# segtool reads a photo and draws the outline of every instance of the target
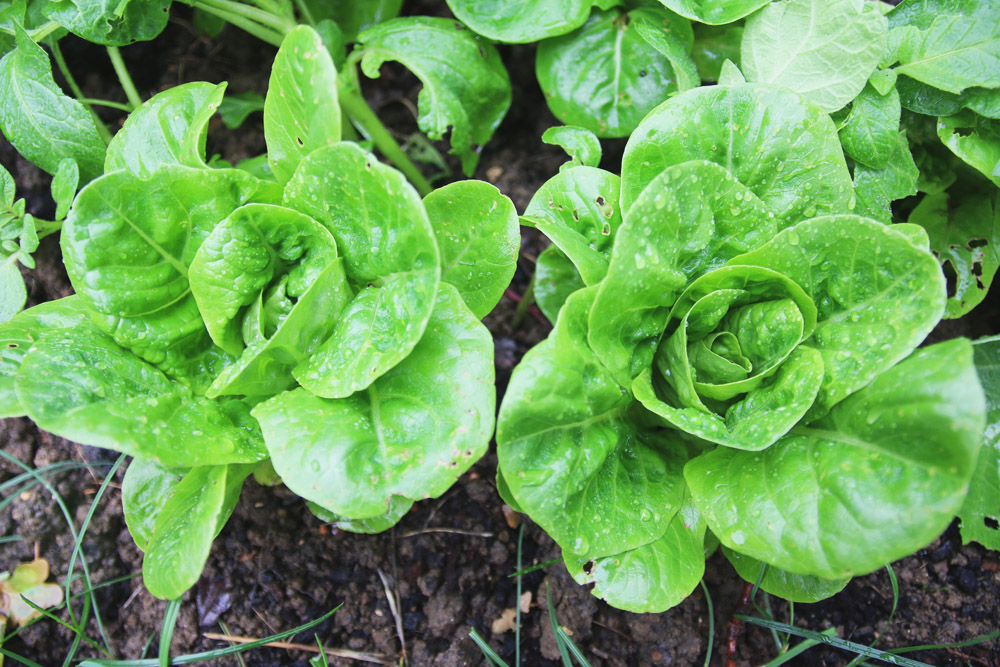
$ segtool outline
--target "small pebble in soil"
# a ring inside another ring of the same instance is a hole
[[[940,547],[931,552],[931,559],[936,563],[941,561],[951,556],[953,552],[953,547],[950,540],[945,540]]]
[[[975,573],[971,570],[966,568],[961,568],[958,573],[957,582],[958,588],[964,592],[970,594],[976,591],[978,583]]]

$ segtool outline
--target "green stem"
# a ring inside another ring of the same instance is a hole
[[[37,237],[40,240],[48,236],[61,230],[63,223],[62,221],[51,221],[37,218],[33,218]]]
[[[515,607],[516,607],[515,634],[515,666],[520,667],[521,663],[520,654],[521,616],[522,579],[519,575],[517,579]],[[519,529],[517,547],[517,569],[520,570],[522,566],[522,545],[525,528],[525,523],[522,521]]]
[[[50,21],[37,28],[28,32],[31,39],[37,43],[43,40],[51,34],[58,30],[62,26],[54,21]]]
[[[342,134],[342,139],[356,143],[360,140],[360,136],[346,113],[342,114],[341,130]]]
[[[118,47],[108,46],[107,52],[127,98],[134,109],[140,107],[143,102],[134,84],[122,58]]]
[[[302,17],[309,25],[313,26],[317,25],[308,6],[303,0],[295,0],[295,3],[298,8],[300,13]]]
[[[358,91],[341,81],[338,87],[339,103],[346,114],[366,132],[376,146],[388,160],[404,173],[422,196],[429,194],[434,189],[405,153],[391,134],[378,118]]]
[[[181,604],[181,599],[175,599],[168,602],[161,628],[160,643],[158,651],[158,661],[159,667],[170,667],[171,663],[170,656],[170,647]]]
[[[512,327],[516,328],[521,324],[529,308],[534,302],[535,275],[533,275],[526,290],[522,296],[521,300],[517,305],[512,323]]]
[[[820,643],[819,641],[810,639],[805,639],[796,646],[766,663],[761,667],[778,667],[791,660],[810,648]],[[836,628],[828,628],[820,634],[831,637],[836,635]]]
[[[207,13],[222,19],[261,40],[276,47],[280,47],[283,40],[283,34],[270,28],[265,27],[244,17],[207,4],[202,1],[196,0],[194,6]]]
[[[205,9],[211,7],[227,13],[233,16],[237,16],[256,23],[283,35],[288,33],[295,25],[265,10],[230,0],[195,0],[194,5]]]
[[[712,599],[709,591],[703,579],[699,582],[705,596],[706,601],[708,624],[708,637],[705,662],[703,667],[710,667],[714,640],[714,611]]]
[[[110,132],[87,101],[67,65],[57,41],[52,39],[49,45],[57,65],[60,71],[77,100],[81,102],[91,115],[95,123],[99,135],[106,145],[112,140]]]
[[[93,105],[106,107],[116,109],[127,113],[133,111],[132,105],[102,99],[90,98],[78,98],[78,101],[86,105]]]

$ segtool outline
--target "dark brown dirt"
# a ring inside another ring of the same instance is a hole
[[[517,530],[509,528],[493,483],[497,458],[491,452],[440,499],[418,503],[393,531],[373,536],[332,532],[283,487],[264,488],[249,480],[233,517],[216,542],[200,584],[186,595],[172,646],[175,656],[224,646],[201,635],[219,631],[222,623],[235,635],[259,637],[294,627],[342,605],[329,621],[289,641],[315,645],[314,634],[327,646],[381,654],[398,663],[402,648],[380,571],[397,597],[406,653],[411,665],[482,665],[485,661],[468,634],[473,628],[513,665],[514,633],[492,634],[491,624],[516,603]],[[839,636],[884,647],[961,641],[997,630],[1000,620],[1000,555],[975,545],[962,546],[955,526],[927,549],[894,565],[900,588],[899,608],[890,624],[893,594],[885,571],[856,579],[840,594],[820,604],[795,606],[795,624],[818,630],[836,626]],[[559,620],[594,665],[703,665],[710,637],[707,601],[700,588],[680,606],[660,615],[634,615],[611,608],[574,583],[560,564],[523,576],[523,591],[533,594],[522,632],[522,665],[558,665],[558,654],[545,607],[546,590],[550,590]],[[230,81],[230,91],[264,90],[273,50],[232,29],[213,42],[195,38],[182,12],[158,41],[122,50],[144,96],[188,80]],[[545,108],[533,74],[533,50],[527,46],[502,50],[514,83],[514,106],[491,144],[484,149],[477,177],[493,182],[523,210],[535,189],[558,170],[560,151],[539,141],[543,129],[556,123]],[[35,467],[66,459],[91,461],[95,466],[51,479],[77,527],[83,520],[106,469],[96,462],[114,460],[114,454],[74,445],[41,432],[27,419],[0,422],[2,451]],[[0,544],[0,572],[30,558],[35,548],[51,562],[55,578],[63,581],[74,542],[50,493],[39,487],[18,495],[0,515],[0,535],[24,538],[19,542]],[[148,596],[137,577],[98,590],[97,601],[113,650],[122,659],[155,654],[165,603]],[[526,289],[544,240],[526,229],[519,268],[509,292],[486,322],[495,338],[498,388],[502,397],[511,370],[526,350],[546,336],[549,326],[535,309],[515,324],[516,300]],[[95,584],[140,571],[142,560],[123,523],[118,484],[111,485],[83,539],[83,551]],[[705,581],[715,604],[712,665],[725,665],[725,627],[739,600],[742,583],[720,553],[709,559]],[[365,87],[375,108],[404,134],[417,129],[411,111],[419,83],[401,70],[388,67],[382,79]],[[52,622],[39,623],[3,646],[45,666],[61,664],[72,635]],[[31,304],[69,294],[56,243],[48,239],[38,253],[38,269],[28,275]],[[259,115],[236,134],[213,122],[208,151],[235,161],[264,151]],[[0,139],[0,160],[14,175],[32,213],[50,214],[46,177],[21,159]],[[934,665],[999,665],[1000,642],[907,655]],[[997,290],[967,319],[949,325],[939,336],[978,335],[1000,331]],[[749,626],[739,639],[738,665],[760,665],[777,654],[770,632]],[[559,557],[558,548],[539,528],[528,521],[523,542],[524,566]],[[245,654],[246,665],[306,665],[309,653],[268,648]],[[814,648],[787,665],[845,665],[852,656],[832,649]],[[88,93],[115,98],[110,68],[99,65],[80,81]],[[102,63],[103,52],[68,40],[64,48],[72,63]],[[617,170],[622,143],[608,145],[607,168]],[[21,472],[11,464],[1,463],[0,482]],[[787,619],[787,604],[773,600],[777,617]],[[92,620],[88,636],[101,636]]]

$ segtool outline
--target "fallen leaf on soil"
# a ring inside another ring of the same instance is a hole
[[[507,524],[510,528],[515,529],[519,527],[521,522],[521,515],[505,504],[501,506]]]
[[[512,608],[504,609],[500,617],[493,622],[491,628],[493,634],[500,634],[514,629],[516,624],[516,610]]]
[[[502,611],[501,616],[492,623],[491,629],[494,634],[501,634],[515,629],[516,623],[517,610],[513,608],[509,608]],[[529,591],[522,594],[519,604],[522,615],[529,612],[533,594]]]
[[[56,584],[44,584],[45,580],[49,577],[49,565],[46,559],[39,558],[29,563],[23,563],[17,566],[12,573],[0,573],[0,613],[10,619],[14,626],[22,625],[41,614],[21,598],[23,596],[39,607],[45,609],[61,604],[63,597],[63,590]]]
[[[203,579],[198,583],[196,594],[196,606],[198,614],[199,626],[204,627],[215,625],[221,615],[230,609],[232,605],[232,595],[221,582],[208,582]]]

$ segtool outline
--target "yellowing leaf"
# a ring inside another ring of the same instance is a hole
[[[47,560],[39,558],[31,562],[18,565],[13,572],[0,574],[0,615],[6,616],[15,626],[24,624],[41,614],[22,598],[26,598],[39,607],[48,608],[62,604],[63,592],[59,585],[44,583],[49,575],[49,564]]]

